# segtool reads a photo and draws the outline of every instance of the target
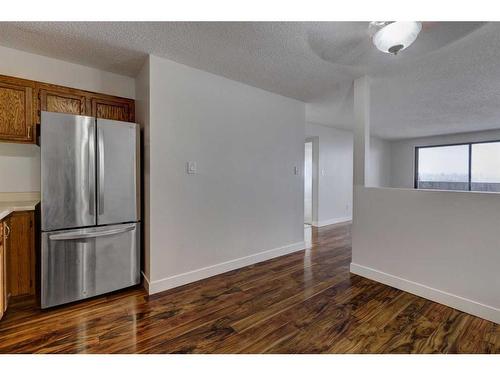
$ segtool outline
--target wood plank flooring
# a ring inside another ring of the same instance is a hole
[[[490,322],[349,273],[351,250],[350,225],[337,225],[312,230],[312,248],[230,272],[149,297],[141,288],[130,289],[79,303],[43,311],[37,310],[32,299],[18,299],[12,303],[5,317],[0,323],[0,353],[500,353],[500,326]]]

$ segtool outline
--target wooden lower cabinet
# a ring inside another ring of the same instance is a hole
[[[4,222],[0,220],[0,319],[2,318],[7,307],[7,303],[6,270],[5,246],[4,231]]]
[[[2,318],[7,308],[9,297],[13,296],[28,295],[35,295],[35,248],[34,225],[34,211],[22,211],[12,213],[7,217],[0,221],[0,319]]]
[[[30,295],[35,293],[35,266],[34,231],[34,213],[30,211],[13,212],[8,218],[7,223],[10,229],[10,233],[6,241],[8,249],[7,260],[7,290],[11,296]]]

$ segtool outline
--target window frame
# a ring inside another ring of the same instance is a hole
[[[414,146],[414,189],[418,189],[418,166],[419,150],[426,148],[434,148],[452,146],[468,146],[468,190],[463,190],[470,192],[482,192],[480,191],[471,191],[472,183],[472,146],[476,144],[495,143],[500,143],[500,139],[497,140],[478,141],[472,142],[462,142],[456,143],[442,144],[419,146]],[[452,190],[441,190],[444,191],[454,191]],[[433,190],[431,189],[421,189],[424,190]]]

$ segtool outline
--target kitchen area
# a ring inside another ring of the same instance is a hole
[[[19,191],[16,186],[10,191],[0,191],[0,319],[6,319],[16,311],[9,308],[22,302],[32,309],[50,308],[139,284],[140,280],[141,218],[140,127],[134,123],[136,102],[132,99],[0,74],[0,142],[27,148],[37,157],[40,191]],[[14,167],[7,168],[0,163],[0,178],[7,182],[17,172]]]

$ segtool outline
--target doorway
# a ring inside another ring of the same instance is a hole
[[[313,158],[313,141],[306,141],[304,148],[304,224],[312,225],[313,219]]]

